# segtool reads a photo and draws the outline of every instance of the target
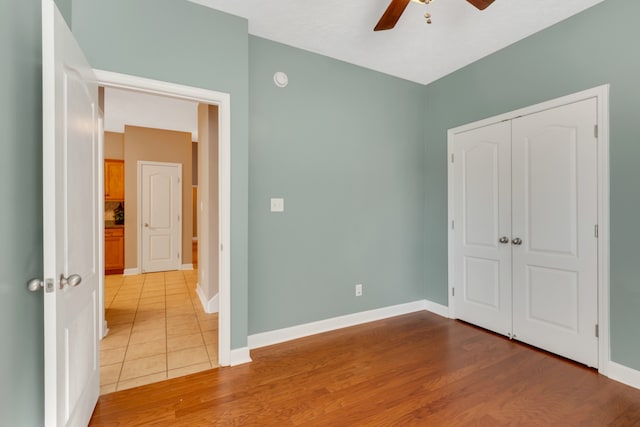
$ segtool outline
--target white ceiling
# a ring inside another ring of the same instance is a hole
[[[334,58],[419,83],[427,84],[496,51],[604,0],[496,0],[487,10],[479,11],[464,0],[435,0],[428,6],[411,2],[394,29],[374,33],[373,28],[391,0],[269,0],[188,0],[196,3],[248,19],[250,34]],[[105,88],[105,131],[124,132],[124,124],[179,131],[192,132],[193,141],[197,141],[197,103],[178,99],[113,88]],[[423,16],[426,11],[432,14],[433,24],[427,26]]]
[[[104,127],[106,131],[123,133],[125,124],[129,125],[187,132],[192,133],[192,141],[197,141],[197,102],[161,96],[126,90],[106,87],[104,95],[105,109]]]
[[[435,0],[428,6],[411,1],[394,30],[373,32],[373,28],[391,0],[189,0],[196,3],[248,19],[250,34],[327,56],[422,84],[429,83],[513,43],[598,3],[604,0],[497,0],[487,9],[480,11],[464,0]],[[425,12],[431,13],[433,24],[427,25],[423,16]]]

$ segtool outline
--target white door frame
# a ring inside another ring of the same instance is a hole
[[[219,365],[224,366],[230,366],[231,347],[230,264],[230,236],[231,174],[231,137],[230,133],[231,125],[230,94],[199,88],[164,82],[140,77],[100,70],[94,70],[99,85],[109,87],[125,89],[152,94],[177,98],[218,106],[219,124],[219,158],[218,162],[219,186],[219,238],[221,246],[219,252]],[[209,218],[209,212],[200,212],[204,217]],[[198,262],[203,262],[206,258],[202,256],[203,260]]]
[[[157,162],[153,161],[139,160],[137,163],[137,205],[137,229],[138,265],[143,272],[143,246],[144,242],[142,238],[143,226],[142,228],[143,191],[142,170],[145,165],[156,166],[169,166],[178,168],[180,180],[179,185],[180,196],[176,202],[178,205],[178,210],[180,217],[178,224],[178,233],[177,242],[180,252],[180,256],[176,270],[181,270],[183,255],[182,244],[182,227],[184,219],[183,205],[182,200],[184,196],[182,189],[182,163]]]
[[[454,230],[453,231],[454,207],[453,169],[452,156],[454,151],[453,142],[456,134],[464,132],[506,120],[511,120],[521,116],[527,115],[592,98],[597,98],[598,142],[598,287],[598,315],[599,329],[598,352],[598,372],[604,375],[608,375],[608,369],[611,364],[610,347],[610,302],[609,261],[610,257],[609,190],[610,175],[609,166],[609,85],[607,84],[551,100],[510,112],[457,127],[448,130],[447,154],[448,174],[448,291],[449,318],[456,318],[454,299],[452,299],[454,270],[453,256]]]

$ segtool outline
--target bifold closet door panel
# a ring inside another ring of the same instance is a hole
[[[597,103],[594,98],[512,120],[512,241],[513,273],[513,332],[516,339],[592,366],[597,366],[598,345],[595,330],[597,322],[597,241],[595,230],[597,222],[597,140],[594,129],[597,122]]]
[[[510,174],[511,155],[510,150],[511,127],[509,122],[503,122],[454,135],[454,225],[454,300],[456,317],[469,322],[505,335],[511,333],[511,249],[509,241],[511,227]]]

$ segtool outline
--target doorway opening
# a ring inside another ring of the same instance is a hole
[[[170,323],[165,316],[166,328],[164,337],[154,337],[147,333],[143,340],[152,343],[147,346],[138,346],[131,351],[132,357],[144,356],[153,365],[166,365],[166,372],[142,372],[136,375],[130,372],[134,365],[123,358],[122,363],[117,362],[104,374],[112,379],[104,393],[190,373],[216,366],[229,366],[230,352],[230,256],[228,251],[230,236],[230,130],[229,95],[206,90],[133,77],[109,72],[95,71],[100,85],[106,88],[122,89],[143,94],[194,102],[200,107],[204,106],[216,120],[210,131],[217,144],[215,151],[206,143],[192,143],[198,154],[193,167],[197,183],[187,182],[190,203],[188,216],[193,215],[194,221],[188,220],[189,229],[181,241],[179,270],[142,274],[143,245],[137,244],[137,263],[129,263],[122,276],[108,276],[104,278],[101,296],[102,306],[105,307],[105,286],[110,298],[115,292],[124,297],[138,292],[147,300],[138,299],[135,311],[119,317],[115,312],[115,322],[125,321],[133,316],[144,326],[146,317],[154,317],[139,308],[163,311],[165,315],[172,314]],[[134,344],[143,334],[144,329],[122,331],[119,340]],[[106,355],[116,360],[122,357],[123,345],[108,349]],[[130,218],[138,230],[145,226],[140,218],[141,209],[137,209],[136,218]],[[157,353],[164,345],[165,356],[150,357],[145,352]],[[103,334],[117,325],[103,322]],[[119,379],[114,387],[113,379],[117,370]],[[206,238],[215,233],[216,241]],[[139,239],[144,233],[131,234]],[[210,357],[216,352],[216,364]],[[182,212],[180,218],[187,222]],[[189,323],[192,329],[187,331]]]

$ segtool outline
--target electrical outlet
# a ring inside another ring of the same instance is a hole
[[[284,199],[282,198],[271,198],[270,202],[271,208],[271,212],[284,212]]]
[[[356,284],[355,287],[355,296],[362,296],[363,292],[362,284]]]

